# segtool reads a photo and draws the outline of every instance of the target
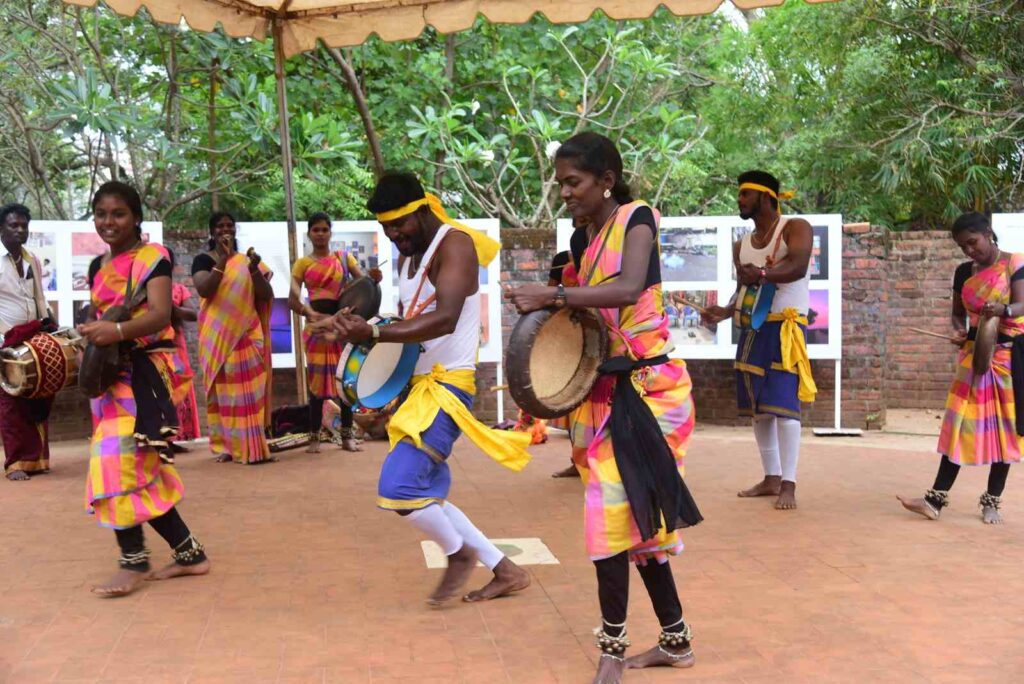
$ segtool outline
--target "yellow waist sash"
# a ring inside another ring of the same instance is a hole
[[[439,364],[433,367],[431,373],[413,377],[410,394],[390,420],[388,431],[391,449],[404,439],[410,439],[417,448],[423,447],[421,435],[429,428],[436,418],[438,411],[442,410],[451,417],[462,432],[481,450],[500,464],[514,471],[521,471],[532,458],[525,448],[532,442],[530,433],[495,430],[487,427],[477,420],[470,411],[444,384],[450,385],[471,394],[475,394],[475,373],[471,370],[461,370],[449,371]]]
[[[814,402],[817,390],[812,374],[803,330],[800,325],[806,326],[808,322],[806,316],[801,316],[795,308],[786,308],[782,313],[771,313],[767,318],[768,322],[782,321],[780,336],[782,365],[785,370],[791,371],[795,368],[799,378],[798,396],[801,402],[808,403]]]

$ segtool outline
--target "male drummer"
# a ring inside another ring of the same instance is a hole
[[[42,269],[38,258],[25,249],[31,217],[29,209],[21,204],[12,203],[0,207],[0,240],[6,252],[0,262],[0,335],[3,339],[2,346],[7,347],[21,344],[42,328],[44,322],[49,328],[51,315],[43,294]],[[53,398],[28,399],[11,395],[0,389],[0,431],[5,453],[4,467],[6,478],[11,481],[28,481],[29,474],[49,472],[48,420]]]
[[[487,585],[464,596],[465,601],[483,601],[524,589],[531,583],[529,574],[514,564],[448,499],[451,477],[447,461],[455,441],[462,431],[485,453],[512,470],[521,470],[529,459],[530,434],[490,430],[475,419],[470,411],[473,402],[481,309],[477,267],[488,264],[498,253],[499,243],[449,218],[436,197],[426,194],[416,176],[395,171],[381,176],[367,205],[399,252],[399,293],[405,320],[378,327],[356,316],[340,313],[330,320],[341,337],[351,342],[412,343],[422,347],[409,394],[392,417],[388,429],[391,449],[383,464],[378,487],[377,507],[394,511],[442,548],[449,561],[443,578],[427,601],[436,606],[458,595],[478,559],[495,574]]]
[[[737,401],[740,415],[752,415],[754,432],[764,470],[763,481],[737,494],[741,497],[774,496],[776,510],[796,509],[795,490],[801,431],[801,402],[813,402],[816,391],[807,355],[805,333],[809,303],[808,270],[812,250],[813,230],[805,219],[781,216],[778,200],[791,198],[791,193],[780,193],[780,182],[771,174],[761,171],[748,171],[739,176],[738,206],[741,219],[754,219],[755,229],[735,243],[733,252],[739,290],[728,307],[710,306],[705,318],[713,324],[732,317],[734,307],[742,305],[742,287],[760,287],[770,283],[776,288],[767,320],[757,331],[743,326],[738,340],[736,361]]]

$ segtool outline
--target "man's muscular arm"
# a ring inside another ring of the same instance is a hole
[[[788,252],[786,256],[774,265],[766,269],[765,279],[773,283],[788,283],[798,281],[806,275],[813,247],[813,230],[811,226],[806,220],[794,218],[789,220],[784,229],[785,233],[783,237],[788,248]]]

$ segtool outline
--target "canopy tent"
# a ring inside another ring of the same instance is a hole
[[[374,33],[387,42],[415,38],[429,25],[444,34],[469,29],[479,15],[493,23],[522,24],[538,12],[554,23],[577,23],[585,21],[598,8],[613,19],[636,19],[649,17],[662,6],[678,16],[708,14],[718,8],[724,0],[351,0],[344,2],[337,0],[104,0],[109,7],[120,14],[131,16],[143,5],[157,22],[177,24],[182,18],[195,30],[212,32],[218,24],[232,37],[249,37],[261,40],[272,34],[275,22],[282,25],[280,37],[285,58],[313,49],[319,39],[332,48],[360,45]],[[732,0],[740,10],[781,5],[784,0]],[[93,7],[99,0],[63,0],[70,4]],[[828,0],[807,0],[811,2],[823,2]]]
[[[284,65],[286,58],[315,48],[318,39],[330,47],[344,47],[362,44],[374,33],[387,42],[415,38],[429,25],[442,33],[457,32],[471,27],[479,15],[494,23],[522,24],[539,12],[555,23],[584,22],[598,9],[614,19],[636,19],[649,17],[662,6],[678,16],[707,14],[716,10],[724,0],[305,0],[103,0],[105,4],[120,15],[133,16],[144,6],[154,21],[177,25],[184,19],[193,30],[212,32],[219,26],[229,37],[262,39],[273,36],[286,217],[288,225],[290,259],[294,262],[298,255],[293,186],[291,148]],[[301,370],[298,320],[296,315],[293,324],[298,386],[300,402],[305,398],[305,378]],[[732,4],[743,10],[781,5],[785,0],[732,0]],[[63,0],[66,4],[90,7],[98,4],[100,0]],[[831,0],[805,0],[816,3]]]

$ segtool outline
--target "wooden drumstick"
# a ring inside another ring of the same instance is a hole
[[[919,333],[924,335],[947,340],[953,342],[958,342],[959,340],[952,336],[923,329],[912,327],[905,328],[910,331]]]
[[[503,391],[508,389],[508,384],[503,384],[501,385],[496,385],[491,387],[489,390],[493,392],[498,391]]]

